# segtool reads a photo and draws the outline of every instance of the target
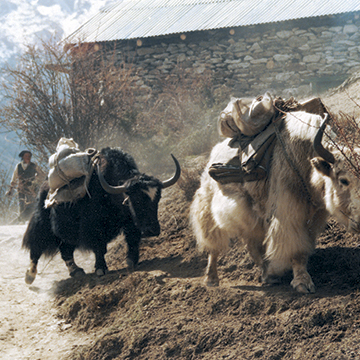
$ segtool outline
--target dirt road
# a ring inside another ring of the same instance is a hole
[[[1,360],[22,360],[29,359],[33,360],[60,359],[77,346],[86,344],[89,340],[86,336],[75,334],[69,326],[57,319],[55,310],[51,306],[52,293],[57,281],[68,277],[68,272],[59,254],[51,260],[41,260],[38,267],[39,273],[33,285],[29,286],[25,284],[24,275],[29,263],[29,254],[21,249],[22,236],[26,229],[26,225],[12,225],[10,226],[0,226],[0,260],[1,264],[0,285],[0,356]],[[86,272],[92,272],[93,260],[92,254],[83,254],[78,253],[74,255]]]

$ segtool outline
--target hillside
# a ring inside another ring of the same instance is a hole
[[[219,288],[207,288],[201,281],[206,264],[206,256],[198,253],[188,222],[189,202],[183,191],[175,187],[166,191],[160,206],[161,236],[143,241],[139,269],[129,276],[124,269],[125,250],[121,240],[112,246],[107,259],[113,271],[110,275],[100,280],[90,275],[82,283],[66,278],[58,283],[56,303],[59,316],[80,333],[94,334],[94,341],[91,345],[76,349],[71,359],[160,359],[171,358],[194,359],[345,359],[360,359],[360,312],[359,308],[360,272],[360,237],[348,234],[332,220],[318,242],[318,248],[310,260],[309,268],[314,277],[317,294],[304,296],[297,294],[290,288],[291,274],[285,278],[282,286],[264,287],[258,283],[260,272],[239,243],[234,243],[229,252],[221,258],[219,264],[221,284]],[[332,112],[346,111],[352,113],[359,110],[347,94],[359,101],[359,82],[355,81],[340,91],[323,96],[325,102]],[[182,166],[189,171],[194,171],[194,162]],[[199,157],[198,162],[204,164],[204,160]]]
[[[234,241],[229,251],[219,259],[220,287],[208,289],[202,282],[207,260],[206,255],[198,252],[188,221],[191,196],[198,183],[200,170],[206,161],[204,156],[189,160],[182,164],[185,176],[181,184],[165,190],[160,205],[159,214],[162,231],[160,236],[142,241],[140,252],[140,262],[136,272],[129,274],[125,268],[125,245],[120,237],[110,245],[107,257],[110,273],[100,279],[91,273],[80,279],[70,279],[59,272],[51,290],[55,293],[50,305],[59,324],[48,330],[51,336],[51,345],[39,339],[36,353],[39,359],[105,360],[116,359],[311,359],[360,359],[360,235],[349,234],[333,220],[329,221],[327,228],[318,240],[318,246],[309,263],[309,271],[313,278],[317,292],[310,295],[300,295],[289,286],[291,274],[286,275],[279,286],[262,286],[258,280],[260,272],[239,242]],[[345,111],[352,114],[359,110],[352,100],[358,100],[360,81],[355,81],[338,91],[323,95],[324,101],[332,112]],[[63,347],[65,338],[71,340],[66,352],[55,351],[56,346]],[[44,291],[44,286],[36,284],[37,279],[31,288],[39,286],[38,291]],[[24,339],[25,347],[32,346]],[[65,269],[65,265],[60,263],[61,271]],[[46,325],[39,323],[40,331]]]

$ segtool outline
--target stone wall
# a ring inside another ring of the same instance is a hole
[[[134,64],[137,71],[136,85],[145,93],[149,91],[161,91],[161,83],[173,74],[181,72],[188,75],[211,73],[214,85],[212,91],[220,96],[224,87],[231,90],[234,96],[255,96],[268,90],[277,95],[284,96],[305,96],[318,93],[330,87],[337,86],[353,73],[360,70],[360,13],[351,14],[316,18],[253,26],[206,31],[166,36],[116,44],[118,59],[130,61]]]

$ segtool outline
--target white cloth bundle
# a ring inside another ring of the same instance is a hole
[[[56,151],[49,159],[50,170],[48,174],[48,180],[51,192],[58,189],[69,183],[72,180],[88,174],[90,169],[90,162],[91,158],[87,152],[81,152],[77,144],[73,139],[61,138],[58,143]]]
[[[264,95],[254,99],[244,98],[232,98],[225,109],[221,112],[219,122],[219,129],[220,135],[232,138],[241,133],[247,136],[253,136],[261,132],[269,123],[275,112],[271,95],[267,91]]]

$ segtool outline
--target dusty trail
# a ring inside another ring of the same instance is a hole
[[[12,225],[10,226],[0,226],[0,263],[1,267],[0,280],[0,356],[1,360],[33,360],[60,359],[73,352],[75,347],[89,343],[89,338],[83,335],[75,334],[69,326],[57,318],[55,310],[51,307],[53,294],[52,290],[56,285],[56,281],[68,278],[68,272],[59,254],[50,261],[41,259],[38,268],[39,274],[31,286],[25,285],[24,275],[29,263],[29,254],[21,249],[22,236],[26,229],[26,225]],[[75,253],[75,258],[86,272],[91,272],[94,263],[91,254],[86,254]]]

